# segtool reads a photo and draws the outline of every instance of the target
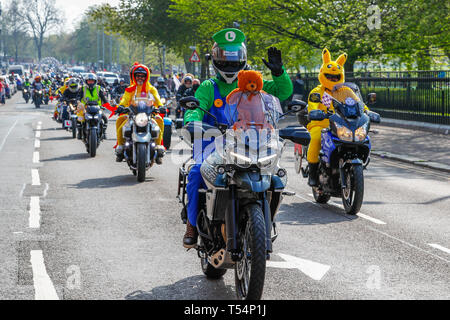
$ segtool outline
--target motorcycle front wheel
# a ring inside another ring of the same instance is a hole
[[[140,144],[137,144],[137,172],[137,181],[139,182],[143,182],[145,181],[146,173],[146,169],[147,149],[147,145],[142,143],[138,143]]]
[[[168,125],[164,127],[163,140],[163,144],[166,149],[169,150],[171,145],[172,131],[172,126],[170,125]]]
[[[364,182],[363,169],[362,165],[356,165],[352,166],[345,170],[345,176],[347,187],[348,188],[342,189],[342,200],[344,208],[347,214],[354,215],[358,213],[362,205],[364,193]]]
[[[243,208],[247,215],[247,221],[245,225],[239,233],[241,248],[243,255],[242,259],[235,264],[235,281],[237,297],[241,300],[259,300],[262,296],[265,278],[266,264],[266,234],[264,216],[260,205],[256,204],[251,204]]]
[[[89,134],[89,151],[90,157],[95,157],[96,155],[97,146],[98,142],[97,132],[96,128],[91,128]]]

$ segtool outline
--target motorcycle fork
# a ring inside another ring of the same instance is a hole
[[[272,223],[271,212],[269,204],[267,198],[267,192],[263,192],[265,193],[262,193],[262,202],[263,206],[262,206],[264,214],[265,225],[266,231],[266,249],[269,254],[273,251],[272,248],[272,237],[271,239]]]
[[[341,187],[342,189],[346,189],[347,187],[347,180],[345,178],[345,164],[343,160],[341,158],[339,162],[339,167],[341,183]]]
[[[230,200],[228,203],[228,209],[225,216],[225,220],[227,236],[227,250],[231,253],[231,257],[233,261],[238,261],[240,253],[238,247],[239,245],[237,239],[237,223],[236,219],[238,210],[238,205],[236,185],[230,185]]]

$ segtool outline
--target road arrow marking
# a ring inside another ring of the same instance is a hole
[[[322,279],[331,267],[328,265],[326,265],[312,261],[292,256],[285,254],[279,253],[278,255],[286,261],[267,261],[267,267],[279,268],[286,269],[297,269],[299,270],[314,280],[319,281]]]

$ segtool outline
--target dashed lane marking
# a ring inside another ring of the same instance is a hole
[[[32,185],[35,186],[39,186],[41,185],[40,180],[39,173],[38,169],[33,169],[31,170],[32,176]]]
[[[29,228],[37,229],[40,228],[40,217],[41,213],[40,208],[40,201],[39,197],[35,196],[32,196],[30,200],[29,221]]]
[[[35,300],[59,300],[56,290],[50,278],[47,273],[44,261],[42,250],[32,250],[30,253],[31,258],[30,260],[32,268],[33,274],[33,281],[35,292]]]

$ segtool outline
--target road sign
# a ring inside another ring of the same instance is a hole
[[[196,50],[194,50],[189,60],[191,62],[200,62],[200,59],[198,54]]]

